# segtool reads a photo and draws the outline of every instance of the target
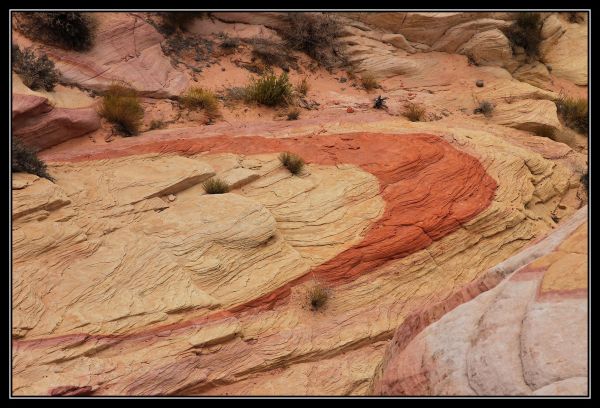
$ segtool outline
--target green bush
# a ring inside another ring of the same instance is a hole
[[[21,51],[17,45],[12,44],[12,69],[19,75],[26,86],[33,90],[43,89],[47,91],[52,91],[59,79],[59,74],[55,67],[54,63],[44,54],[38,57],[34,53],[30,47]]]
[[[88,14],[80,12],[62,12],[55,11],[51,12],[29,12],[19,13],[23,18],[19,27],[24,34],[30,38],[48,43],[65,49],[77,51],[85,51],[90,49],[93,45],[96,23],[92,16]]]
[[[251,83],[246,88],[245,95],[247,102],[256,102],[263,105],[272,106],[281,105],[289,103],[292,93],[292,86],[289,81],[287,73],[283,72],[278,78],[273,72],[268,72],[256,79],[252,79]]]
[[[144,114],[144,110],[140,103],[137,91],[129,87],[119,84],[113,84],[104,94],[100,105],[99,114],[115,125],[118,130],[126,136],[138,135]]]
[[[408,102],[405,106],[405,110],[404,114],[409,120],[413,122],[422,121],[424,117],[425,113],[425,108],[422,106],[412,102]]]
[[[12,152],[11,156],[12,166],[12,172],[23,172],[33,174],[39,177],[54,181],[53,177],[49,175],[46,164],[38,158],[34,150],[26,146],[13,136],[11,142]]]
[[[213,177],[203,183],[202,185],[204,189],[207,194],[223,194],[229,192],[229,185],[224,181],[215,177]]]
[[[587,135],[589,126],[588,109],[588,100],[581,98],[579,99],[563,96],[556,102],[558,113],[566,126]]]
[[[342,26],[335,17],[329,14],[317,13],[295,12],[290,12],[288,15],[289,23],[281,30],[281,34],[291,48],[300,51],[304,52],[322,65],[328,68],[347,63],[341,51],[338,38],[342,35]]]
[[[216,95],[212,92],[199,87],[192,87],[184,94],[179,98],[180,103],[189,110],[202,109],[206,112],[209,119],[211,120],[219,116],[219,104]]]
[[[507,37],[513,46],[519,46],[523,48],[527,56],[531,58],[539,58],[539,48],[542,40],[541,33],[542,22],[540,13],[530,12],[524,12],[518,14],[517,18],[513,24],[505,31]]]
[[[287,168],[292,174],[296,175],[300,174],[304,167],[305,163],[301,157],[296,154],[288,152],[284,152],[279,155],[279,159],[283,166]]]

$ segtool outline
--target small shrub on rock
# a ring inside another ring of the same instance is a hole
[[[408,102],[410,103],[405,104],[405,110],[404,114],[409,120],[413,122],[422,121],[424,117],[426,111],[424,107],[412,102]]]
[[[99,114],[115,125],[118,131],[127,136],[137,135],[144,115],[144,110],[140,103],[137,91],[124,85],[118,84],[113,84],[104,94],[100,105]]]
[[[329,292],[325,287],[318,283],[315,283],[308,291],[308,302],[312,310],[315,311],[322,309],[326,304],[329,298]]]
[[[588,101],[582,98],[578,99],[569,97],[562,95],[556,103],[558,113],[566,126],[577,131],[587,135],[589,126],[588,107]]]
[[[539,58],[539,47],[542,40],[541,33],[542,22],[540,13],[532,12],[524,12],[518,14],[517,18],[513,24],[506,30],[505,34],[513,46],[518,46],[523,48],[527,56],[531,58]]]
[[[283,166],[287,168],[293,175],[297,175],[301,173],[304,167],[305,163],[301,157],[296,154],[288,152],[284,152],[279,155],[279,159]]]
[[[52,91],[59,79],[59,74],[55,67],[54,63],[44,54],[36,56],[30,47],[21,51],[17,45],[12,44],[12,68],[21,78],[24,84],[29,88],[33,90],[37,90],[42,89],[46,91]]]
[[[207,194],[223,194],[229,192],[229,185],[224,181],[215,177],[213,177],[203,183],[202,185],[204,189]]]
[[[45,42],[62,48],[79,52],[89,50],[93,44],[96,24],[91,14],[80,12],[75,12],[54,11],[50,12],[28,12],[20,13],[22,18],[19,26],[21,30],[27,37]]]
[[[51,181],[55,180],[49,175],[46,164],[41,160],[38,157],[35,151],[25,145],[20,141],[13,137],[11,141],[12,152],[11,156],[12,166],[12,172],[23,172],[36,175],[41,178],[45,178]]]
[[[487,117],[489,117],[493,114],[494,106],[491,102],[487,101],[481,101],[479,105],[474,111],[474,113],[478,114],[478,113],[482,114]]]
[[[275,106],[289,103],[292,93],[292,86],[288,78],[287,73],[283,72],[279,77],[272,72],[268,72],[256,79],[253,79],[246,89],[245,94],[246,100],[249,102],[254,102],[268,106]]]

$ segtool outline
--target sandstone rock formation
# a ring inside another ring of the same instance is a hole
[[[535,134],[566,131],[555,112],[558,94],[583,95],[588,91],[562,70],[548,69],[544,60],[525,63],[514,56],[502,31],[515,19],[514,13],[337,13],[343,28],[342,44],[352,69],[323,70],[301,52],[293,52],[301,69],[288,71],[293,85],[306,78],[309,85],[299,120],[285,121],[286,111],[227,100],[228,89],[245,85],[252,74],[243,65],[252,61],[251,47],[242,41],[236,51],[225,52],[218,46],[224,38],[263,36],[278,40],[288,16],[282,12],[220,13],[193,22],[181,38],[212,44],[206,60],[197,61],[192,52],[175,62],[162,50],[170,39],[153,28],[158,17],[150,13],[98,13],[99,40],[87,54],[58,50],[13,32],[16,42],[42,49],[56,62],[64,81],[54,92],[33,92],[13,77],[13,134],[37,146],[55,182],[28,174],[12,173],[12,392],[16,395],[217,395],[520,394],[547,395],[587,393],[585,234],[587,192],[580,179],[587,170],[587,137],[579,135],[568,144]],[[143,92],[144,122],[138,137],[121,137],[95,115],[98,94],[113,81],[127,81]],[[190,84],[217,92],[221,117],[206,125],[203,111],[187,112],[173,98]],[[552,56],[566,31],[552,27],[552,19],[583,38],[584,34],[558,14],[544,13],[544,56]],[[299,154],[307,163],[298,176],[288,172],[277,156],[286,151]],[[72,131],[78,111],[94,112],[94,125],[79,135]],[[230,192],[208,195],[202,184],[214,176],[227,182]],[[425,106],[424,121],[412,122],[404,116],[407,101]],[[308,292],[318,284],[328,293],[325,305],[314,310]],[[371,72],[381,84],[377,90],[363,90],[359,77]],[[472,113],[482,100],[496,106],[491,116]],[[386,109],[373,109],[373,98],[387,96]],[[51,120],[60,112],[71,121]]]
[[[39,150],[53,146],[75,137],[83,135],[100,128],[100,118],[94,108],[66,108],[56,107],[50,104],[48,99],[40,96],[13,94],[12,105],[12,124],[13,136],[20,139],[27,145]]]
[[[169,58],[162,53],[161,44],[164,38],[156,29],[134,13],[93,13],[98,22],[98,29],[92,50],[82,53],[75,53],[44,45],[39,45],[56,64],[63,81],[97,91],[105,90],[115,81],[124,81],[136,89],[143,95],[157,97],[167,97],[181,94],[189,85],[189,74],[171,66]],[[17,34],[14,39],[20,46],[29,45],[29,40]]]
[[[488,271],[479,279],[458,292],[443,305],[436,305],[410,317],[399,327],[384,357],[381,374],[374,384],[374,393],[392,395],[587,395],[588,391],[587,260],[587,208],[584,207],[566,223],[545,239]],[[440,320],[417,332],[446,310],[482,291],[480,295],[444,315]]]

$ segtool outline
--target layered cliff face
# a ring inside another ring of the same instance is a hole
[[[98,13],[98,43],[87,53],[70,52],[33,42],[55,60],[64,82],[52,92],[32,92],[16,79],[13,85],[13,135],[39,150],[55,182],[24,173],[13,173],[12,382],[15,395],[175,395],[558,394],[586,394],[587,375],[585,214],[586,192],[579,179],[587,167],[587,138],[576,134],[566,144],[533,134],[548,129],[565,132],[554,103],[560,91],[584,94],[582,71],[559,68],[565,55],[564,36],[588,37],[582,27],[554,14],[543,20],[549,43],[544,52],[558,69],[543,75],[543,86],[523,79],[528,68],[491,38],[515,17],[508,13],[416,13],[342,14],[345,50],[357,72],[374,71],[388,100],[386,110],[372,109],[374,95],[349,85],[343,72],[309,71],[307,56],[297,55],[304,72],[289,72],[293,82],[306,77],[312,85],[306,99],[319,105],[294,122],[279,120],[269,108],[224,105],[221,119],[208,127],[169,100],[191,84],[215,89],[245,83],[248,71],[238,65],[248,54],[219,54],[200,70],[191,70],[189,57],[176,62],[164,52],[165,40],[148,13]],[[146,113],[141,135],[122,139],[97,114],[97,95],[115,80],[129,81],[141,92]],[[212,38],[221,32],[248,39],[257,35],[276,39],[286,16],[282,13],[213,13],[212,19],[195,21],[187,35],[193,38]],[[277,158],[284,151],[297,153],[308,163],[300,174],[292,175]],[[411,122],[401,116],[404,102],[422,103],[428,110],[422,122]],[[226,194],[206,194],[202,184],[216,176],[232,188]],[[323,286],[328,296],[324,307],[314,311],[308,296],[314,286]],[[471,113],[481,99],[493,101],[496,111],[490,118]],[[479,65],[469,65],[461,50],[480,56]],[[153,119],[164,119],[167,128],[150,130]],[[577,337],[577,347],[566,347],[566,335]],[[15,39],[23,47],[32,41],[16,32]]]

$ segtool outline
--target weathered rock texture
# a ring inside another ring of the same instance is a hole
[[[167,97],[181,94],[189,84],[189,74],[172,66],[169,58],[162,53],[161,42],[165,39],[156,29],[135,13],[94,13],[98,26],[93,48],[89,52],[78,53],[70,52],[46,45],[37,45],[54,61],[63,81],[97,91],[104,91],[115,81],[124,81],[144,95],[156,97]],[[17,34],[15,41],[22,46],[28,45],[31,41]]]
[[[100,118],[94,108],[62,108],[53,106],[47,98],[40,96],[17,94],[13,94],[12,105],[12,123],[13,137],[20,139],[27,145],[40,150],[59,144],[65,141],[85,134],[100,128]]]
[[[545,239],[487,272],[479,279],[454,294],[449,300],[419,312],[404,321],[396,333],[384,357],[380,374],[374,383],[374,393],[392,395],[585,395],[588,391],[587,251],[587,207],[584,207],[566,223]],[[447,313],[437,322],[430,324],[446,311],[454,308],[456,304],[475,296],[475,298]]]
[[[344,29],[341,42],[358,77],[371,71],[382,87],[369,93],[348,72],[311,69],[308,56],[295,52],[303,72],[289,71],[293,84],[308,77],[309,91],[299,121],[285,121],[271,108],[220,103],[222,117],[205,127],[202,111],[189,113],[170,98],[192,83],[216,91],[245,84],[249,74],[242,65],[252,59],[247,44],[230,53],[220,49],[221,33],[248,38],[259,35],[277,39],[286,20],[285,12],[213,13],[212,19],[196,20],[184,36],[214,40],[213,54],[201,62],[186,54],[175,69],[161,47],[166,39],[148,22],[159,17],[141,13],[98,13],[100,39],[89,53],[73,53],[34,43],[55,59],[67,83],[100,91],[114,80],[129,81],[144,93],[145,124],[139,137],[119,138],[103,122],[99,130],[42,151],[39,156],[47,162],[55,183],[26,174],[13,174],[12,386],[15,395],[365,395],[380,387],[403,348],[390,345],[395,333],[404,330],[407,344],[452,309],[498,284],[505,275],[496,273],[492,286],[488,272],[564,223],[587,201],[580,180],[588,161],[578,148],[531,134],[562,129],[554,104],[561,91],[582,96],[586,88],[554,75],[541,61],[526,63],[509,54],[501,31],[513,22],[513,13],[338,13]],[[567,320],[556,318],[564,309],[548,310],[541,295],[530,303],[542,311],[518,311],[543,325],[532,324],[526,343],[532,360],[527,386],[530,393],[563,393],[582,384],[581,350],[573,350],[574,366],[547,362],[547,345],[537,346],[537,332]],[[46,100],[57,109],[92,109],[98,97],[60,84],[53,93],[34,92],[21,85],[14,90],[21,101]],[[279,152],[298,152],[308,163],[298,176],[281,167]],[[308,293],[316,283],[324,286],[329,296],[323,309],[311,310]],[[507,376],[492,375],[483,368],[479,372],[497,383],[480,385],[477,391],[510,390]],[[229,194],[208,195],[201,184],[214,176],[230,184]],[[404,117],[405,103],[411,101],[427,107],[424,121],[412,122]],[[554,287],[565,283],[547,272],[525,275]],[[491,118],[472,112],[485,99],[496,106]],[[491,344],[480,337],[479,350],[497,359],[499,344]],[[506,316],[499,311],[487,315],[487,326],[495,330]],[[376,91],[387,97],[387,109],[372,109]],[[512,359],[496,372],[514,374]],[[22,117],[37,123],[35,108]],[[14,38],[25,47],[28,40],[14,32]],[[431,310],[426,319],[415,318],[422,310]],[[523,301],[515,286],[514,299]],[[560,258],[571,259],[567,248]],[[573,311],[581,320],[582,308]]]

